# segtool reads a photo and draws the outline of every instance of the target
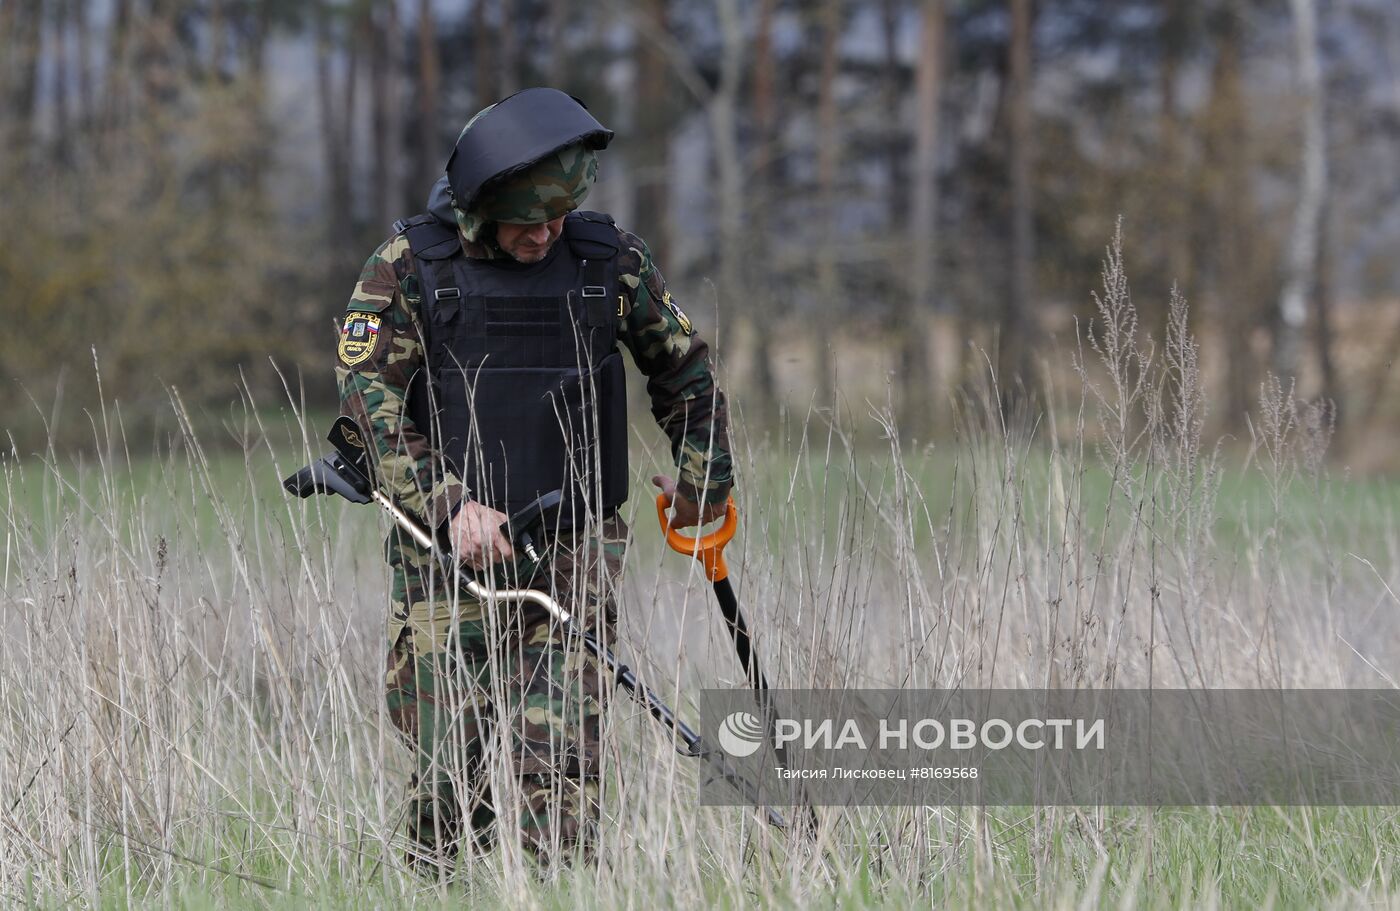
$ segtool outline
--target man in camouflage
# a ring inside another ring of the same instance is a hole
[[[601,711],[611,691],[596,662],[540,607],[476,603],[435,572],[429,554],[398,532],[387,542],[392,578],[387,684],[389,716],[416,754],[409,812],[410,857],[447,864],[463,845],[512,836],[516,826],[499,827],[502,818],[516,819],[522,842],[545,859],[588,848],[600,816]],[[501,588],[526,584],[550,592],[580,623],[608,642],[615,622],[614,590],[621,571],[628,528],[612,509],[552,536],[540,566],[515,553],[499,528],[508,517],[478,496],[441,449],[435,428],[419,426],[406,403],[425,371],[424,277],[405,230],[397,230],[366,262],[348,306],[341,332],[337,373],[343,412],[371,431],[382,488],[450,540],[459,559]],[[609,335],[626,348],[647,380],[654,418],[669,439],[680,479],[655,476],[652,482],[674,496],[674,526],[693,526],[720,516],[733,481],[724,397],[715,382],[706,347],[669,291],[644,241],[611,226],[616,235],[617,307],[609,303]],[[447,195],[462,255],[506,273],[559,257],[566,213],[576,210],[596,178],[598,144],[578,141],[485,183],[468,201],[458,192]],[[512,794],[500,794],[502,780],[519,783]],[[487,108],[464,128],[461,146]],[[438,221],[446,222],[447,204],[438,199]],[[445,176],[435,191],[451,189]]]

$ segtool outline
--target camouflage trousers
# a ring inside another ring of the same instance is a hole
[[[415,770],[410,787],[408,832],[414,860],[448,864],[468,842],[483,849],[498,837],[518,837],[536,856],[546,860],[590,851],[600,815],[599,790],[603,711],[612,687],[605,668],[542,607],[530,604],[481,603],[460,592],[431,567],[429,555],[409,542],[390,540],[393,583],[386,684],[389,717],[415,754]],[[546,546],[539,568],[522,561],[496,570],[496,588],[529,587],[549,592],[577,623],[607,645],[615,625],[614,590],[621,572],[628,528],[616,517],[584,534],[565,535]]]

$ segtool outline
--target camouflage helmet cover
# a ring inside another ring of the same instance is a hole
[[[465,125],[445,169],[456,207],[463,212],[471,212],[487,195],[496,196],[495,190],[519,191],[516,180],[539,165],[548,173],[528,175],[549,184],[586,190],[596,172],[596,160],[592,153],[607,146],[614,134],[602,126],[579,100],[556,89],[539,87],[523,90],[479,112]],[[510,221],[533,220],[528,212]],[[569,149],[578,146],[578,155]]]
[[[580,142],[543,158],[527,169],[491,183],[478,195],[470,214],[488,222],[523,224],[537,224],[559,218],[579,207],[596,180],[597,154]]]

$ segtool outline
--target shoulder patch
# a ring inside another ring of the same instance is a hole
[[[670,311],[677,320],[684,332],[688,335],[693,334],[693,327],[691,322],[688,317],[680,307],[673,300],[670,291],[668,290],[663,293],[662,302]]]
[[[343,365],[347,367],[354,367],[370,358],[377,345],[381,329],[382,319],[377,313],[369,313],[357,310],[348,313],[342,328],[338,349],[338,354]]]

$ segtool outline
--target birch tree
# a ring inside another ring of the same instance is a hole
[[[1286,260],[1286,279],[1278,304],[1274,358],[1274,372],[1285,381],[1298,374],[1302,334],[1307,318],[1309,298],[1315,293],[1319,252],[1321,216],[1326,199],[1327,164],[1321,68],[1318,51],[1317,12],[1314,0],[1289,0],[1294,23],[1295,50],[1302,111],[1302,156],[1298,188],[1298,199]]]
[[[772,169],[775,140],[775,60],[772,31],[776,0],[760,0],[753,46],[754,67],[751,105],[754,127],[754,150],[752,158],[752,192],[757,204],[752,210],[750,220],[753,255],[747,260],[753,267],[746,279],[747,286],[758,291],[765,315],[752,318],[752,378],[753,396],[760,408],[771,412],[777,400],[776,383],[772,367],[771,328],[777,303],[772,296],[772,286],[768,280],[770,245],[768,241],[769,212],[774,200]]]
[[[907,298],[908,316],[900,343],[901,426],[908,432],[915,433],[927,429],[933,401],[934,365],[928,349],[929,315],[935,304],[934,292],[938,255],[937,230],[938,198],[937,168],[941,101],[943,80],[946,15],[944,0],[924,0],[921,11],[919,58],[916,75],[916,95],[917,111],[914,166],[913,206],[911,223],[910,292]]]
[[[1010,255],[1011,281],[1003,312],[1002,329],[1001,386],[1003,399],[1017,381],[1028,384],[1033,382],[1027,341],[1034,316],[1032,308],[1034,251],[1031,172],[1033,128],[1030,100],[1032,55],[1032,0],[1011,0],[1011,30],[1008,91],[1008,151],[1011,196]]]
[[[817,399],[824,404],[834,401],[834,356],[831,346],[832,338],[831,325],[836,316],[835,307],[839,286],[835,260],[837,205],[835,185],[841,139],[840,135],[835,91],[839,64],[838,50],[842,19],[842,0],[825,0],[821,9],[821,50],[818,107],[817,191],[822,219],[821,255],[817,265],[818,294],[820,310],[813,322]]]

